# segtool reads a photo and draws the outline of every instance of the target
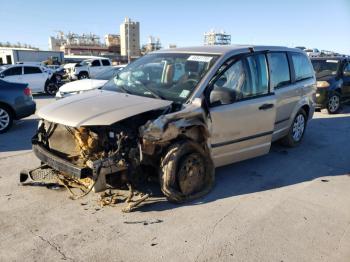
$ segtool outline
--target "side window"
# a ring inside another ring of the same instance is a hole
[[[350,73],[350,62],[349,62],[345,65],[344,69],[344,72],[349,73]]]
[[[10,68],[4,71],[3,73],[5,77],[8,76],[21,75],[22,73],[22,67],[13,67],[11,68]]]
[[[305,55],[297,53],[292,53],[291,55],[293,63],[293,67],[294,67],[296,81],[298,81],[303,80],[308,78],[313,77],[314,73],[313,74],[313,69],[308,59]]]
[[[102,60],[103,67],[104,66],[110,66],[111,65],[109,60]]]
[[[291,80],[290,75],[288,60],[286,53],[270,53],[267,55],[268,57],[270,69],[270,77],[271,87],[276,88],[276,89],[282,87],[287,84],[289,84]]]
[[[41,69],[38,67],[29,67],[25,66],[24,69],[24,74],[38,74],[42,73]]]
[[[269,92],[268,87],[268,70],[267,65],[266,58],[264,54],[259,54],[261,55],[255,55],[247,57],[247,59],[250,75],[251,80],[249,85],[246,86],[247,90],[245,90],[244,95],[246,97],[257,96],[266,94]]]
[[[236,100],[239,100],[244,98],[244,94],[243,94],[247,89],[247,74],[246,69],[242,60],[239,60],[232,65],[216,80],[214,84],[214,88],[225,88],[233,90],[236,92]]]
[[[91,64],[92,67],[101,66],[100,61],[98,60],[93,60]]]

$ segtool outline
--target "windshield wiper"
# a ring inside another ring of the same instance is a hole
[[[151,93],[154,97],[159,99],[166,100],[165,98],[158,93],[154,91],[153,91],[145,86],[143,84],[142,87],[143,88],[148,92]]]

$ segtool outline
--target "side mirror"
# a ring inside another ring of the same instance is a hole
[[[218,103],[222,105],[229,104],[233,103],[236,99],[236,91],[228,88],[223,87],[219,87],[215,86],[213,90],[211,91],[210,96],[210,102],[211,104],[215,104]]]

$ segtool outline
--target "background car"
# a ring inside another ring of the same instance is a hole
[[[350,59],[343,57],[324,57],[320,58],[312,58],[311,61],[313,65],[317,80],[316,108],[321,109],[326,108],[330,114],[334,114],[339,112],[342,103],[346,101],[350,100]]]
[[[36,105],[31,94],[31,90],[28,86],[28,84],[16,83],[12,83],[0,80],[0,133],[4,133],[12,126],[13,120],[17,120],[31,115],[35,113]]]
[[[67,83],[61,86],[56,94],[56,98],[60,99],[68,96],[99,88],[101,87],[119,71],[127,65],[117,65],[119,66],[114,66],[105,70],[98,75],[97,75],[95,79],[84,79]]]
[[[42,66],[33,64],[26,64],[22,63],[24,64],[19,64],[11,65],[1,71],[0,72],[0,78],[8,82],[23,83],[29,84],[33,93],[45,92],[50,95],[54,95],[57,91],[58,87],[52,84],[51,80],[53,76],[53,72],[50,70]]]
[[[85,60],[80,63],[77,64],[69,70],[67,72],[69,79],[73,80],[80,79],[94,78],[108,67],[112,67],[112,64],[110,60],[106,58],[97,58],[93,59],[89,59]]]

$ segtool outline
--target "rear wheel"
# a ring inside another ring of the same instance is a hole
[[[162,191],[169,201],[179,203],[195,199],[205,195],[210,191],[214,184],[215,177],[214,166],[209,153],[198,144],[191,141],[182,141],[176,143],[169,148],[161,161],[160,178],[161,189]]]
[[[327,104],[327,110],[329,114],[335,114],[339,112],[341,105],[340,100],[341,102],[341,98],[339,93],[333,93],[329,98]]]
[[[81,72],[80,74],[79,72],[78,78],[79,80],[84,79],[88,79],[89,77],[88,73],[86,72]]]
[[[285,146],[290,147],[294,147],[300,144],[304,135],[307,121],[307,116],[306,112],[302,109],[300,109],[296,115],[290,128],[288,133],[285,137],[281,139],[281,143]]]
[[[13,117],[11,112],[8,107],[6,107],[2,105],[0,105],[0,133],[4,133],[8,130],[9,130],[12,125],[13,121]]]

